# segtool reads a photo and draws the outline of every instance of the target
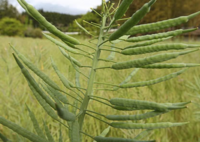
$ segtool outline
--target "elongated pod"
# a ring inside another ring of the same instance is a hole
[[[12,49],[16,52],[18,56],[29,69],[31,70],[45,82],[52,87],[57,90],[61,90],[60,89],[57,84],[52,81],[49,77],[40,70],[30,61],[23,55],[20,53],[11,45]]]
[[[66,41],[75,45],[79,45],[80,44],[78,40],[65,34],[59,30],[45,19],[35,8],[27,3],[26,2],[25,0],[21,0],[21,1],[26,8],[25,10],[29,11],[27,12],[31,14],[30,16],[34,16],[32,17],[42,25],[50,32],[61,39],[61,40]]]
[[[60,41],[59,41],[56,39],[48,35],[43,33],[44,36],[49,40],[60,47],[61,47],[66,50],[72,53],[78,54],[79,52],[76,50],[70,47],[69,47],[65,44]]]
[[[54,109],[56,109],[55,106],[54,102],[49,98],[50,97],[45,94],[45,93],[39,86],[35,80],[30,74],[26,68],[25,69],[21,62],[17,59],[17,57],[13,54],[14,57],[17,63],[21,70],[21,71],[30,84],[41,97]]]
[[[127,107],[139,109],[147,109],[159,111],[164,112],[168,111],[168,107],[165,105],[159,103],[147,101],[137,100],[128,99],[118,98],[112,98],[111,100],[110,98],[110,103],[113,105],[124,107]]]
[[[200,66],[200,64],[188,63],[155,63],[157,64],[148,65],[140,67],[140,68],[151,69],[161,69],[176,68],[180,68],[193,67]]]
[[[79,123],[78,120],[76,120],[72,122],[72,126],[71,130],[72,128],[71,133],[71,142],[81,142],[81,137],[79,129],[80,129]]]
[[[111,25],[117,20],[123,17],[124,15],[127,11],[129,7],[133,1],[134,0],[123,0],[119,7],[115,13],[115,14],[112,20],[110,25]]]
[[[134,35],[139,33],[143,33],[155,31],[167,28],[176,26],[187,22],[191,19],[195,17],[200,14],[200,10],[199,12],[197,12],[187,16],[182,16],[177,18],[171,19],[166,20],[157,22],[156,23],[144,24],[136,26],[130,29],[126,34],[129,35]]]
[[[149,12],[151,7],[156,1],[157,0],[151,0],[151,1],[147,3],[139,10],[134,13],[131,18],[124,23],[117,31],[110,35],[109,40],[110,41],[115,40],[121,37],[122,36],[134,26]]]
[[[0,124],[1,124],[7,127],[17,133],[33,142],[49,142],[45,139],[41,138],[41,137],[36,135],[25,129],[12,122],[7,120],[4,118],[0,116]]]
[[[110,137],[106,137],[96,136],[94,139],[95,141],[100,142],[156,142],[154,140],[146,141],[142,141],[133,139],[121,138]]]
[[[158,129],[171,127],[180,126],[187,124],[188,124],[188,122],[178,123],[165,122],[157,123],[134,123],[118,122],[112,122],[110,125],[115,128],[126,129]]]
[[[199,28],[194,28],[190,29],[184,30],[183,29],[172,31],[162,33],[147,35],[135,37],[130,38],[125,41],[130,42],[138,42],[147,40],[151,40],[156,39],[165,38],[173,36],[173,37],[176,36],[186,33],[188,33],[196,30]]]
[[[198,50],[199,49],[194,49],[196,50],[192,50],[180,52],[165,53],[154,55],[149,57],[137,59],[129,61],[121,62],[116,63],[112,65],[112,69],[119,70],[123,69],[136,68],[140,68],[142,66],[148,65],[160,62],[166,61],[171,59],[176,58],[181,55],[187,54]]]
[[[151,40],[140,43],[135,43],[137,44],[131,45],[129,46],[124,48],[124,51],[126,49],[135,48],[143,46],[151,45],[156,43],[161,42],[165,40],[167,40],[173,37],[167,37],[169,38],[165,38],[155,39]]]
[[[129,115],[107,115],[106,118],[110,120],[116,120],[120,121],[131,120],[140,120],[149,118],[157,116],[165,113],[169,111],[164,112],[156,111],[150,111],[152,112],[148,112],[143,114]]]
[[[186,69],[182,69],[184,70],[181,70],[177,72],[172,73],[162,77],[155,79],[147,81],[137,82],[126,84],[121,85],[120,87],[123,88],[127,88],[140,87],[147,86],[155,84],[166,81],[167,80],[174,78],[186,71]]]
[[[64,107],[60,107],[60,106],[56,104],[56,108],[57,112],[60,117],[61,118],[67,121],[74,121],[76,118],[75,114],[74,114],[70,112],[66,109]]]
[[[200,45],[191,45],[180,43],[170,43],[168,44],[160,44],[148,46],[144,46],[135,48],[125,49],[121,51],[122,54],[127,55],[133,55],[142,54],[154,52],[164,51],[171,50],[180,50],[188,48],[196,48],[200,46]]]

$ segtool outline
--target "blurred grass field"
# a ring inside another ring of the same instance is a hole
[[[64,89],[63,85],[59,80],[52,68],[50,62],[50,57],[52,57],[60,69],[70,81],[75,82],[75,71],[69,61],[62,56],[56,45],[45,39],[37,39],[13,37],[0,37],[0,112],[0,116],[6,117],[7,119],[16,123],[33,132],[34,130],[25,105],[26,103],[36,115],[37,118],[41,123],[43,119],[47,121],[53,136],[58,139],[59,133],[59,124],[51,120],[51,118],[47,115],[31,93],[26,81],[14,60],[12,55],[13,51],[9,46],[9,43],[13,45],[22,53],[49,76]],[[193,102],[197,101],[197,97],[193,97],[189,94],[194,94],[194,91],[186,86],[188,82],[195,83],[194,76],[200,76],[200,67],[190,68],[188,71],[174,79],[152,86],[129,89],[121,89],[115,92],[107,91],[94,91],[94,95],[102,96],[108,98],[119,97],[161,102],[179,102],[192,100]],[[173,111],[158,117],[137,122],[190,122],[190,124],[180,127],[156,130],[146,139],[155,139],[159,142],[198,142],[200,139],[200,122],[197,122],[194,118],[194,111],[196,111],[195,104],[189,104],[187,109]],[[97,73],[96,81],[118,84],[128,76],[133,69],[117,71],[108,69],[104,70],[98,70]],[[142,69],[130,80],[133,82],[147,80],[160,77],[179,70],[179,69],[150,70]],[[107,125],[91,117],[87,116],[85,120],[84,129],[83,131],[93,136],[99,135],[107,126]],[[97,111],[97,112],[105,114],[128,114],[139,113],[137,112],[119,112],[94,101],[91,101],[88,109]],[[199,58],[200,51],[179,57],[177,59],[169,60],[171,62],[200,63],[200,56]],[[140,130],[121,130],[112,128],[109,136],[115,136],[128,138],[132,138],[140,132]],[[0,132],[2,133],[14,142],[26,142],[27,140],[19,136],[12,131],[0,125]],[[123,60],[138,58],[146,55],[139,56],[139,55],[126,57],[116,53],[116,61],[125,61]],[[91,65],[91,60],[81,56],[70,54],[80,61],[84,65]],[[200,44],[200,41],[182,40],[184,43]],[[86,87],[87,83],[85,78],[81,76],[81,83],[82,87]],[[63,126],[63,136],[66,142],[70,141]],[[109,52],[103,50],[101,58],[106,58],[109,54]],[[84,68],[80,70],[88,75],[90,69]],[[107,86],[99,85],[95,85],[94,88],[108,88]],[[126,43],[119,43],[118,47],[124,47],[129,45]],[[101,61],[99,67],[111,64]],[[88,137],[84,137],[84,142],[91,142],[92,140]],[[94,51],[85,47],[80,47],[87,51],[92,52]],[[87,40],[79,38],[83,43],[88,44]],[[180,42],[180,40],[175,41],[166,41],[169,42]],[[33,76],[39,80],[33,73]],[[108,49],[110,47],[104,47]]]

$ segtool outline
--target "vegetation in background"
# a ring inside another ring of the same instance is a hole
[[[0,35],[16,36],[23,36],[24,30],[25,29],[22,23],[19,21],[13,18],[4,18],[0,20]]]
[[[169,120],[160,121],[156,120],[152,122],[150,118],[160,115],[161,117],[167,113],[174,113],[181,109],[187,108],[187,104],[192,103],[188,99],[181,102],[169,102],[165,100],[159,101],[156,99],[147,98],[142,89],[139,93],[139,87],[148,87],[156,93],[161,89],[159,86],[157,91],[153,89],[152,85],[167,81],[180,76],[190,67],[200,66],[199,64],[191,63],[174,62],[172,59],[197,51],[198,45],[189,43],[185,44],[179,43],[155,44],[181,34],[197,30],[197,28],[174,30],[174,31],[145,36],[129,37],[138,33],[146,33],[180,25],[197,16],[200,12],[194,13],[188,16],[178,18],[156,23],[136,26],[139,22],[150,10],[156,0],[151,0],[145,4],[136,12],[122,25],[114,33],[110,34],[108,32],[114,22],[120,20],[128,8],[130,4],[125,0],[116,11],[113,15],[110,23],[106,23],[110,16],[110,7],[102,0],[102,13],[98,13],[101,18],[99,34],[97,39],[94,35],[94,40],[86,43],[80,40],[64,34],[49,22],[35,9],[24,0],[18,0],[22,7],[43,26],[50,32],[59,38],[60,40],[55,39],[48,35],[44,34],[45,37],[58,46],[62,54],[68,61],[73,70],[71,78],[74,77],[72,80],[68,77],[58,68],[57,61],[52,57],[38,66],[41,56],[36,61],[37,65],[28,59],[11,43],[10,46],[14,52],[13,56],[25,79],[23,83],[28,82],[28,85],[37,101],[51,119],[48,121],[54,122],[57,126],[48,125],[45,120],[40,120],[29,107],[29,104],[22,106],[22,112],[27,110],[31,119],[33,128],[26,129],[17,124],[15,120],[11,120],[4,116],[0,116],[0,123],[22,136],[34,142],[54,142],[56,140],[60,142],[64,141],[63,129],[68,132],[68,136],[71,142],[78,142],[85,141],[85,136],[98,142],[118,142],[127,141],[138,142],[142,141],[151,142],[155,140],[147,140],[149,133],[154,129],[158,129],[185,125],[189,123],[185,120],[180,122],[180,116],[173,121]],[[104,124],[99,126],[98,132],[88,133],[87,120],[92,118],[97,119],[93,122],[100,121]],[[124,136],[122,132],[117,136],[107,137],[106,135],[110,130],[109,126],[114,130],[120,130],[126,132],[138,132],[140,135],[130,135]],[[43,71],[45,65],[49,69],[51,65],[55,73],[47,76]],[[136,74],[143,73],[143,69],[147,70],[148,74],[148,78],[144,77],[144,73],[138,81]],[[89,35],[93,36],[88,30],[83,27],[77,22],[76,24]],[[114,97],[106,93],[102,96],[98,91],[113,92]],[[112,109],[111,113],[102,112],[102,107]],[[115,73],[120,82],[113,82],[112,77]],[[133,93],[133,89],[138,96],[133,97],[126,94],[129,92]],[[53,137],[52,129],[58,132],[58,137]],[[2,140],[8,141],[5,134],[0,134]],[[52,80],[54,74],[58,77],[58,83]],[[110,80],[103,75],[103,72],[110,74]],[[2,58],[7,67],[8,74],[10,70],[6,60]],[[99,108],[92,108],[97,102],[101,104]],[[101,126],[109,127],[101,133]],[[164,93],[170,93],[167,87],[165,85]],[[79,56],[85,56],[80,61],[75,58]],[[133,43],[140,41],[136,46],[125,42]],[[8,78],[9,86],[12,84],[12,79]],[[177,51],[166,53],[162,51],[177,50]],[[135,129],[145,129],[143,132],[139,131],[135,131]],[[11,95],[12,91],[10,87],[8,95]],[[95,28],[99,23],[92,23]],[[120,98],[116,98],[116,91],[118,94]],[[104,53],[111,52],[109,56]],[[159,75],[157,70],[162,70]],[[128,70],[129,74],[123,74]],[[40,122],[44,122],[42,128]],[[168,97],[168,95],[163,95],[162,97]],[[165,141],[169,139],[162,137]],[[186,68],[180,70],[176,68]],[[152,54],[145,55],[147,52]],[[89,60],[84,63],[83,60]],[[179,134],[181,133],[181,129],[179,129]],[[178,137],[178,140],[184,140]],[[167,61],[166,64],[161,62]],[[37,53],[37,49],[33,52]],[[30,74],[29,70],[33,71]]]

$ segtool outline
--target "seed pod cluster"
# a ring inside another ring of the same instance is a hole
[[[124,23],[117,31],[110,35],[109,40],[110,41],[116,40],[117,39],[124,35],[127,31],[138,23],[150,10],[151,6],[157,1],[155,0],[151,0],[151,1],[147,3],[139,10],[134,13],[131,18]]]
[[[118,70],[123,69],[136,68],[140,68],[142,66],[148,65],[160,62],[166,61],[177,57],[181,55],[187,54],[198,50],[198,49],[196,50],[192,50],[180,52],[164,53],[151,56],[144,58],[137,59],[129,61],[121,62],[116,63],[112,65],[112,69]]]
[[[125,34],[129,35],[134,35],[140,33],[145,33],[159,30],[168,28],[176,26],[187,22],[191,19],[195,17],[200,14],[200,10],[199,12],[197,12],[187,16],[182,16],[177,18],[161,21],[154,23],[139,25],[132,28]]]
[[[161,33],[149,35],[134,37],[130,38],[125,41],[130,42],[138,42],[148,40],[152,40],[156,39],[165,38],[173,36],[182,35],[180,34],[191,32],[196,30],[199,28],[193,28],[191,29],[183,30],[183,29],[172,31]]]
[[[171,50],[180,50],[182,49],[199,47],[199,45],[191,45],[179,43],[172,43],[168,44],[161,44],[148,46],[144,46],[135,48],[125,49],[121,51],[122,54],[127,55],[133,55],[142,54],[154,52],[164,51]]]

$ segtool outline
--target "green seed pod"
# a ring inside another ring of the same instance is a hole
[[[111,100],[110,98],[110,103],[113,105],[124,107],[126,107],[138,109],[146,109],[159,111],[164,112],[168,111],[168,110],[167,106],[159,103],[146,101],[138,100],[127,99],[119,98],[112,98]]]
[[[79,67],[81,67],[82,66],[79,61],[78,62],[75,58],[68,56],[70,55],[66,53],[63,49],[59,47],[59,48],[61,52],[66,58],[71,61],[72,59],[73,63]],[[71,60],[70,60],[70,59],[71,59]]]
[[[11,142],[8,138],[7,140],[7,136],[6,138],[1,132],[0,134],[0,138],[2,141],[3,142]]]
[[[175,68],[180,68],[193,67],[200,66],[200,64],[195,64],[189,63],[185,64],[187,63],[158,63],[156,64],[148,65],[140,67],[140,68],[151,69],[160,69]]]
[[[69,36],[65,34],[59,30],[45,19],[35,8],[27,3],[26,2],[25,0],[21,0],[21,1],[26,8],[25,10],[29,11],[27,12],[31,14],[30,16],[34,16],[32,17],[36,20],[42,25],[50,32],[64,41],[66,41],[75,45],[79,45],[80,44],[79,41],[74,38]]]
[[[60,89],[57,84],[52,81],[49,77],[40,70],[31,62],[23,55],[16,50],[13,46],[11,46],[15,52],[16,52],[18,56],[29,69],[31,70],[45,82],[52,87],[57,90],[61,90]]]
[[[176,77],[184,72],[185,72],[186,69],[184,69],[177,72],[175,72],[171,74],[169,74],[165,76],[155,79],[147,81],[137,82],[128,84],[124,84],[119,87],[123,88],[127,88],[140,87],[147,86],[155,84],[166,81],[167,80],[171,79]]]
[[[72,128],[71,133],[71,139],[70,137],[71,141],[72,142],[81,142],[81,138],[79,128],[79,124],[78,120],[76,120],[72,122],[72,126],[71,130]]]
[[[28,107],[27,105],[28,112],[29,110],[29,115],[30,117],[35,130],[40,137],[46,139],[46,138],[42,130],[39,125],[37,120],[34,114]]]
[[[152,140],[148,141],[143,141],[132,139],[121,138],[109,137],[105,137],[98,136],[94,137],[94,140],[98,142],[155,142],[154,140],[150,141]]]
[[[166,61],[171,59],[176,58],[181,55],[187,54],[198,50],[198,49],[196,50],[192,50],[180,52],[164,53],[156,55],[155,55],[148,57],[137,59],[129,61],[121,62],[116,63],[112,65],[112,69],[119,70],[123,69],[136,68],[140,68],[142,66],[148,65],[160,62]]]
[[[70,112],[64,108],[59,106],[56,104],[56,109],[59,116],[61,118],[67,121],[74,121],[76,118],[75,114],[74,114]]]
[[[33,94],[39,103],[47,113],[47,114],[53,118],[53,119],[58,120],[58,117],[56,113],[55,112],[47,102],[46,104],[46,102],[37,92],[33,87],[33,85],[32,87],[29,82],[29,85],[29,86],[31,90],[33,93]]]
[[[56,73],[62,82],[65,87],[69,89],[72,89],[70,88],[75,86],[70,82],[69,82],[65,76],[59,71],[55,63],[51,57],[52,68],[53,67]]]
[[[132,111],[137,110],[139,109],[127,107],[116,106],[112,106],[112,108],[120,111]]]
[[[167,37],[169,38],[164,38],[156,39],[144,42],[132,45],[124,48],[124,50],[127,49],[139,47],[144,46],[151,45],[156,43],[161,42],[165,40],[167,40],[173,37]]]
[[[40,137],[21,127],[14,123],[10,121],[9,121],[6,119],[0,116],[0,124],[1,124],[7,127],[20,135],[28,139],[33,142],[48,142],[47,140]]]
[[[132,28],[125,34],[130,35],[134,35],[140,33],[144,33],[151,32],[159,30],[168,28],[176,26],[187,22],[191,19],[195,17],[200,14],[200,10],[199,12],[194,13],[188,16],[182,16],[177,18],[161,21],[154,23],[139,25]]]
[[[184,30],[183,29],[167,32],[161,33],[149,35],[134,37],[130,38],[125,41],[130,42],[138,42],[147,40],[151,40],[156,39],[165,38],[173,36],[173,37],[178,35],[182,35],[180,34],[191,32],[196,30],[199,28],[192,28],[194,29],[190,29]]]
[[[124,121],[125,120],[140,120],[149,118],[157,116],[165,113],[169,111],[164,112],[156,111],[150,111],[152,112],[143,113],[145,114],[130,115],[109,115],[105,116],[107,119],[112,120]]]
[[[51,41],[60,47],[61,47],[66,50],[72,53],[78,54],[79,52],[78,51],[74,49],[69,47],[63,43],[55,39],[54,38],[43,33],[44,36]]]
[[[130,28],[131,28],[137,24],[150,10],[151,6],[157,1],[155,0],[151,0],[150,2],[145,4],[142,8],[134,13],[131,18],[124,23],[117,31],[110,35],[109,40],[110,41],[116,40],[117,39],[124,35],[124,34],[130,30]]]
[[[51,134],[51,133],[45,121],[43,121],[43,124],[45,131],[47,137],[49,142],[55,142],[52,135]]]
[[[21,62],[17,59],[17,58],[13,53],[13,55],[15,59],[23,74],[28,81],[31,85],[43,99],[54,109],[55,109],[55,105],[54,103],[45,93],[39,86],[32,76],[30,74],[26,68],[25,69]]]
[[[115,128],[126,129],[155,129],[166,128],[170,127],[181,126],[187,124],[188,124],[188,122],[178,123],[165,122],[157,123],[133,123],[117,122],[112,122],[110,125]]]
[[[154,52],[164,51],[171,50],[179,50],[193,47],[196,48],[194,47],[199,47],[199,45],[190,45],[178,43],[172,43],[168,44],[162,44],[158,45],[144,46],[135,48],[125,49],[121,51],[122,54],[127,55],[133,55],[142,54]]]
[[[124,15],[127,11],[130,5],[132,4],[133,0],[123,0],[121,4],[115,14],[113,18],[115,18],[112,20],[114,21],[110,23],[112,23],[117,20],[123,17]]]

